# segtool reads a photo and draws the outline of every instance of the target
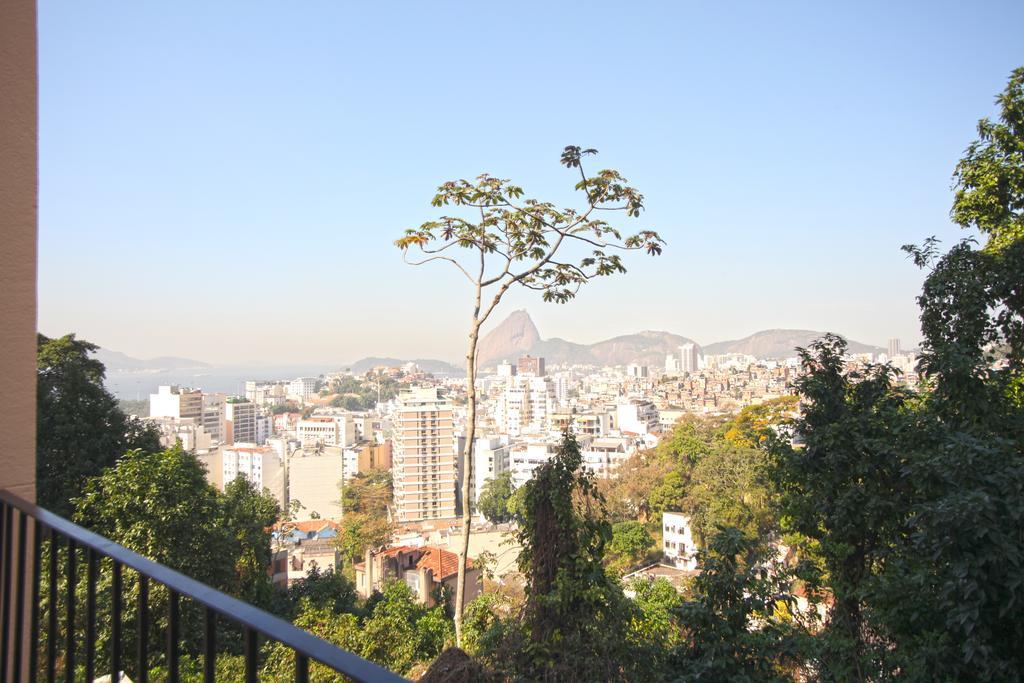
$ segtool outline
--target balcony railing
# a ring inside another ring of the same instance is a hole
[[[243,633],[245,682],[259,681],[259,639],[279,642],[295,654],[294,682],[309,682],[310,662],[317,662],[358,682],[403,682],[402,677],[268,613],[144,557],[4,490],[0,490],[0,569],[2,573],[0,595],[0,681],[55,681],[59,667],[67,681],[81,680],[79,672],[84,671],[85,682],[109,673],[111,681],[119,681],[121,672],[131,666],[131,654],[125,652],[124,585],[125,569],[138,575],[135,661],[136,683],[146,683],[151,666],[150,635],[152,631],[149,597],[152,585],[162,585],[168,590],[164,664],[167,682],[180,682],[182,600],[190,600],[205,612],[202,657],[204,682],[215,682],[218,620],[235,626]],[[102,653],[97,646],[97,593],[105,563],[102,558],[110,559],[110,644]],[[81,615],[77,590],[81,579],[85,579],[84,621]],[[44,638],[40,623],[45,615],[47,622]],[[58,599],[62,583],[65,594]]]

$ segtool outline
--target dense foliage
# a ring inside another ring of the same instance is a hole
[[[392,480],[390,470],[374,469],[367,472],[357,474],[342,485],[341,490],[342,507],[344,511],[336,543],[344,561],[357,561],[368,548],[374,548],[386,545],[390,542],[394,526],[387,512],[392,499]]]
[[[72,510],[71,500],[79,495],[86,480],[101,473],[127,451],[138,448],[150,452],[160,449],[158,434],[138,421],[128,418],[118,405],[117,401],[103,386],[105,371],[103,364],[91,355],[99,348],[70,334],[53,340],[40,334],[38,338],[37,367],[37,500],[40,505],[64,517],[70,517]]]
[[[509,503],[514,493],[514,486],[512,482],[511,472],[506,471],[485,482],[480,497],[476,504],[478,511],[489,521],[496,524],[510,521],[513,515]]]
[[[333,380],[323,391],[332,396],[330,402],[330,406],[343,408],[347,410],[359,411],[372,409],[377,405],[378,401],[383,402],[389,401],[396,397],[403,386],[399,381],[383,373],[376,373],[368,372],[363,377],[345,376]]]
[[[827,625],[817,642],[820,671],[838,681],[897,677],[913,680],[1020,680],[1024,666],[1024,378],[1024,116],[1024,69],[1016,70],[1000,99],[1001,120],[980,122],[978,138],[957,167],[953,219],[987,238],[980,248],[969,238],[940,256],[935,239],[907,249],[917,264],[929,270],[919,301],[924,339],[919,363],[926,391],[913,397],[893,384],[893,370],[883,366],[850,371],[842,368],[843,343],[833,338],[820,341],[802,354],[808,374],[799,385],[805,411],[794,427],[803,445],[775,444],[776,478],[783,490],[782,508],[787,525],[809,539],[806,554],[821,563],[821,584],[835,597]]]

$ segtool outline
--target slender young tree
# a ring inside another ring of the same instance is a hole
[[[615,170],[603,170],[588,176],[582,162],[584,157],[596,154],[598,150],[567,146],[561,154],[561,164],[580,173],[575,188],[585,196],[583,208],[557,208],[554,204],[524,197],[524,189],[508,181],[485,174],[472,181],[461,179],[442,184],[431,202],[434,207],[456,206],[461,216],[445,216],[409,230],[396,243],[408,264],[419,265],[442,260],[457,268],[468,280],[474,298],[466,353],[467,387],[467,437],[461,457],[462,539],[455,605],[456,640],[461,644],[467,556],[471,524],[470,483],[475,435],[476,407],[477,346],[480,330],[511,287],[518,286],[541,292],[544,302],[565,303],[574,298],[582,286],[595,278],[627,272],[618,252],[644,249],[649,255],[660,255],[664,242],[656,232],[646,229],[626,237],[601,217],[623,213],[628,217],[638,218],[643,207],[643,196]]]

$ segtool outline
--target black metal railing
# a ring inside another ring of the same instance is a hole
[[[219,626],[232,623],[241,633],[244,646],[244,680],[249,683],[259,680],[259,647],[261,638],[279,643],[294,652],[294,681],[308,682],[311,662],[317,662],[353,680],[363,682],[402,682],[402,677],[268,613],[144,557],[4,490],[0,490],[0,666],[0,681],[56,681],[59,671],[67,681],[90,680],[108,673],[115,683],[125,669],[134,667],[136,683],[146,683],[151,667],[152,617],[149,599],[153,583],[167,590],[164,666],[166,682],[179,682],[182,645],[182,600],[189,601],[202,611],[202,672],[204,682],[215,682]],[[134,662],[126,655],[125,608],[124,593],[126,568],[137,580]],[[98,587],[103,572],[109,577],[109,641],[104,649],[97,646]],[[84,568],[84,615],[78,612],[82,580]],[[47,619],[44,634],[40,621],[45,610]]]

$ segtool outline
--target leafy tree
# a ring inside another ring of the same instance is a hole
[[[780,600],[785,604],[788,577],[777,568],[771,569],[766,566],[766,550],[736,528],[722,528],[710,539],[708,549],[698,554],[702,572],[693,581],[694,598],[683,605],[678,614],[682,629],[680,641],[671,657],[671,666],[677,681],[785,681],[793,679],[787,672],[800,663],[801,655],[807,648],[805,632],[779,609]]]
[[[671,470],[660,481],[654,485],[647,497],[648,510],[656,517],[664,512],[680,510],[688,490],[686,477],[677,470]]]
[[[394,531],[394,525],[388,518],[363,512],[346,511],[340,522],[339,533],[335,541],[335,545],[341,553],[343,558],[350,561],[357,560],[369,548],[378,548],[389,544]]]
[[[260,493],[246,480],[230,484],[224,495],[207,483],[205,468],[195,457],[178,446],[154,453],[131,451],[101,475],[87,481],[82,496],[76,500],[73,520],[126,547],[215,588],[265,607],[272,607],[269,575],[269,529],[278,515],[277,503],[266,492]],[[166,629],[168,592],[164,587],[151,583],[149,595],[152,663],[160,663],[163,650],[160,643]],[[200,653],[203,615],[199,607],[187,600],[180,605],[184,652]],[[99,647],[109,648],[111,570],[107,565],[100,573],[98,611]],[[132,622],[137,608],[138,576],[134,571],[123,572],[124,616],[127,624]],[[218,641],[230,650],[239,637],[229,629],[223,629]],[[135,647],[136,631],[125,630],[126,653]],[[86,587],[84,572],[78,590],[83,600]]]
[[[581,287],[593,279],[625,272],[621,258],[616,252],[642,249],[653,255],[661,253],[663,242],[656,232],[646,229],[624,239],[620,231],[598,216],[618,211],[637,218],[643,207],[643,196],[616,171],[603,170],[589,177],[583,168],[583,158],[598,152],[570,145],[562,152],[561,163],[568,168],[578,170],[581,179],[574,187],[586,197],[583,209],[558,209],[553,203],[523,198],[524,190],[511,182],[483,174],[474,182],[465,180],[449,181],[440,186],[431,203],[436,207],[453,206],[462,216],[445,216],[409,230],[395,243],[407,257],[409,250],[418,250],[424,258],[409,262],[416,265],[442,260],[455,266],[469,281],[473,302],[466,356],[467,380],[467,431],[461,469],[462,500],[470,500],[477,403],[476,387],[478,334],[508,290],[516,285],[541,292],[544,300],[563,304],[574,298]],[[455,614],[457,638],[461,644],[461,624],[464,605],[466,565],[473,514],[468,505],[463,509],[462,536]],[[458,248],[468,253],[460,263]]]
[[[75,521],[142,555],[217,588],[227,589],[234,577],[237,551],[244,547],[244,540],[231,538],[233,532],[224,527],[225,516],[221,495],[207,482],[205,469],[193,455],[176,446],[156,453],[129,452],[113,467],[87,482],[82,497],[75,501]],[[246,489],[238,486],[233,506],[240,509]],[[249,552],[259,552],[252,548],[244,548]]]
[[[806,374],[795,382],[805,407],[796,431],[804,443],[799,449],[780,439],[775,446],[775,477],[782,491],[782,511],[791,529],[816,542],[834,600],[827,628],[822,662],[829,676],[841,680],[862,680],[875,676],[879,665],[869,643],[863,594],[905,515],[908,491],[901,475],[906,455],[897,436],[910,427],[905,409],[909,397],[894,386],[892,370],[886,366],[869,366],[845,374],[846,341],[830,334],[799,351]]]
[[[150,452],[160,450],[159,437],[155,431],[128,417],[119,409],[117,401],[103,386],[105,371],[103,364],[91,356],[99,347],[69,334],[53,340],[40,334],[38,338],[37,374],[37,498],[40,505],[67,518],[73,510],[71,500],[79,495],[87,479],[115,463],[126,451],[138,448]]]
[[[988,237],[991,250],[998,251],[1019,243],[1024,237],[1024,175],[1022,171],[1024,147],[1024,66],[1013,71],[1006,88],[997,98],[1001,115],[996,123],[987,118],[978,122],[978,139],[970,145],[955,169],[954,180],[956,191],[952,214],[953,220],[964,228],[972,227]]]
[[[392,476],[390,470],[380,469],[372,469],[365,472],[360,472],[341,485],[341,496],[342,508],[345,513],[354,512],[375,516],[385,517],[393,497]]]
[[[270,530],[281,514],[280,507],[269,491],[257,491],[255,485],[246,477],[238,476],[225,487],[224,495],[220,496],[221,523],[228,533],[231,546],[230,557],[237,557],[234,568],[234,585],[229,592],[252,603],[264,606],[269,605],[271,587],[267,580],[267,569],[271,563],[271,537]]]
[[[582,455],[574,436],[565,434],[556,456],[536,470],[533,478],[524,485],[524,515],[516,536],[522,548],[517,562],[528,583],[520,630],[510,633],[504,646],[513,650],[507,656],[517,674],[528,679],[546,677],[553,680],[623,680],[639,674],[646,662],[636,661],[631,643],[620,636],[628,631],[633,609],[622,593],[620,585],[604,569],[605,549],[613,536],[593,475],[582,468]]]
[[[640,562],[655,545],[655,541],[641,523],[633,521],[615,523],[612,527],[612,536],[608,544],[607,551],[608,566],[617,573],[623,573]]]
[[[508,521],[512,518],[512,514],[509,510],[509,502],[514,492],[514,487],[511,476],[511,472],[506,471],[487,481],[484,486],[477,504],[477,508],[481,514],[492,523],[503,523]]]
[[[659,453],[652,454],[648,451],[639,451],[620,466],[617,478],[612,480],[602,480],[598,484],[606,501],[607,509],[611,519],[617,521],[638,520],[642,522],[648,521],[652,514],[658,514],[661,510],[652,510],[652,503],[662,503],[660,499],[651,499],[653,492],[676,467],[670,460]]]
[[[695,540],[703,546],[719,526],[737,527],[751,537],[767,537],[777,529],[776,513],[772,506],[772,487],[764,472],[767,456],[763,450],[722,440],[714,443],[709,452],[694,466],[681,509],[690,515]]]
[[[650,655],[661,660],[666,659],[669,652],[681,642],[682,631],[678,616],[685,601],[683,597],[669,581],[663,578],[652,580],[637,578],[628,585],[634,596],[633,600],[639,610],[631,626],[637,640],[647,644]]]
[[[1024,88],[1024,69],[1016,70],[1000,100],[1000,122],[981,121],[978,138],[956,168],[953,219],[966,228],[976,229],[988,240],[979,248],[968,238],[940,256],[935,239],[905,249],[928,272],[919,300],[924,338],[920,363],[924,392],[916,396],[894,385],[892,369],[882,366],[845,369],[843,342],[829,336],[802,354],[807,375],[798,382],[804,414],[793,424],[802,448],[780,441],[773,446],[785,523],[814,542],[805,549],[824,569],[821,579],[834,598],[826,628],[818,639],[817,667],[823,676],[844,681],[899,676],[912,680],[1018,680],[1024,667],[1024,626],[1017,606],[1024,603],[1024,450],[1024,372],[1024,303],[1020,286],[1024,263],[1024,185]]]
[[[480,570],[483,577],[489,580],[495,579],[495,572],[498,556],[491,551],[483,550],[474,559],[474,566]]]
[[[328,570],[322,571],[315,565],[304,578],[290,584],[287,591],[288,610],[285,616],[293,621],[305,603],[315,608],[327,608],[334,614],[349,613],[357,614],[357,594],[353,583],[342,574]]]

